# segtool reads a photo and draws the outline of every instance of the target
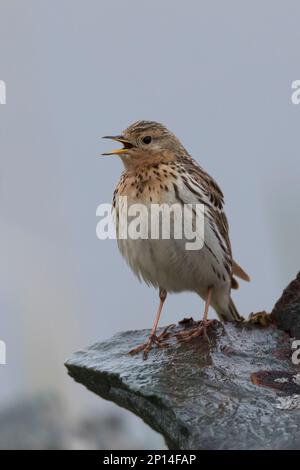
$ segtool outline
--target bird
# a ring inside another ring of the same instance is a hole
[[[145,360],[153,346],[165,347],[165,341],[169,334],[168,327],[158,336],[157,329],[167,294],[187,291],[197,293],[205,302],[203,317],[194,327],[176,335],[182,341],[189,341],[194,338],[202,336],[208,337],[207,330],[212,321],[208,319],[209,306],[213,308],[222,322],[243,322],[244,318],[239,313],[231,297],[231,290],[239,287],[237,277],[245,281],[250,281],[250,277],[233,258],[229,232],[229,226],[224,210],[224,196],[216,181],[193,159],[177,137],[162,124],[154,121],[141,120],[132,124],[119,135],[102,137],[120,143],[123,147],[101,154],[107,156],[119,156],[125,166],[113,195],[113,208],[115,215],[117,234],[120,227],[120,202],[125,196],[129,208],[134,204],[143,204],[148,208],[155,204],[178,204],[182,207],[193,204],[202,204],[204,208],[204,228],[203,247],[198,250],[187,250],[184,235],[182,239],[168,238],[145,238],[117,237],[118,247],[129,266],[139,279],[159,290],[159,305],[148,340],[129,352],[133,355],[143,351],[143,356]],[[141,224],[149,224],[149,218],[143,217]]]

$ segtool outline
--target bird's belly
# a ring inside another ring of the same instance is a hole
[[[129,237],[125,239],[118,239],[119,249],[134,273],[148,284],[162,288],[169,292],[193,291],[205,298],[207,290],[211,286],[222,289],[230,284],[231,280],[225,269],[219,244],[206,216],[204,224],[204,241],[202,249],[187,249],[186,243],[192,241],[186,239],[184,232],[181,238],[170,237],[169,239],[152,239],[151,234],[151,224],[146,216],[140,219],[141,224],[140,233],[148,233],[148,238],[141,238],[133,239]],[[174,203],[173,195],[168,192],[163,202]],[[134,200],[129,203],[139,202]]]
[[[207,291],[207,287],[222,283],[213,270],[211,264],[211,255],[204,246],[201,250],[186,250],[184,240],[178,240],[174,239],[166,240],[136,239],[138,240],[127,239],[118,241],[120,250],[131,268],[137,276],[148,284],[165,289],[168,292],[194,291],[198,293],[203,297]]]

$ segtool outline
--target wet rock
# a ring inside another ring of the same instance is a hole
[[[289,358],[278,358],[272,353],[279,348],[286,348],[289,341],[288,336],[273,327],[264,328],[226,326],[226,331],[219,323],[211,334],[211,346],[197,338],[191,344],[179,344],[173,340],[170,349],[152,349],[147,361],[143,361],[142,356],[132,357],[127,354],[128,350],[145,340],[149,332],[144,331],[120,333],[109,340],[77,353],[72,356],[66,364],[70,374],[74,379],[102,397],[130,410],[139,416],[154,429],[163,434],[170,449],[231,449],[300,448],[300,411],[278,410],[279,397],[287,394],[286,383],[276,380],[289,371],[289,384],[297,373]],[[276,371],[273,377],[268,376],[268,383],[253,381],[253,374]]]
[[[138,415],[155,430],[163,434],[169,449],[300,449],[300,399],[299,366],[293,365],[291,358],[291,337],[284,331],[297,332],[293,327],[293,321],[299,321],[294,313],[299,299],[299,275],[290,292],[285,291],[283,297],[288,300],[278,301],[272,314],[274,322],[265,327],[253,324],[223,325],[216,321],[210,330],[211,345],[202,338],[196,338],[189,343],[179,343],[174,337],[169,340],[170,347],[166,349],[152,349],[146,362],[140,356],[129,356],[128,351],[146,340],[149,330],[121,332],[110,339],[74,354],[66,363],[69,375],[103,398],[114,402]],[[192,319],[186,319],[172,331],[177,333],[193,326]]]
[[[278,326],[280,328],[289,333],[291,337],[294,337],[300,339],[300,271],[295,280],[291,282],[283,292],[282,296],[275,305],[273,310],[271,314],[273,320]]]

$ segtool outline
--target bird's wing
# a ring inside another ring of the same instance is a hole
[[[185,159],[184,164],[192,178],[196,181],[201,188],[219,234],[226,246],[226,250],[230,258],[232,257],[231,245],[229,237],[229,227],[226,215],[223,209],[224,207],[224,196],[220,188],[214,179],[199,166],[191,157]]]
[[[191,157],[185,159],[184,163],[191,175],[203,189],[204,192],[217,229],[219,234],[226,245],[226,251],[232,263],[232,274],[246,281],[250,281],[250,277],[232,258],[232,253],[231,244],[229,236],[229,225],[224,209],[224,196],[219,186],[214,179],[199,166]],[[238,283],[233,277],[233,288],[238,288]]]

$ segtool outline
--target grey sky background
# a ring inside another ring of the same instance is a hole
[[[7,84],[7,105],[0,105],[0,251],[0,339],[6,340],[8,365],[0,367],[0,402],[3,406],[16,397],[46,389],[58,390],[74,414],[106,405],[66,377],[63,360],[74,351],[110,336],[119,330],[151,327],[157,304],[157,292],[138,283],[119,254],[115,241],[96,240],[96,206],[102,202],[109,202],[122,169],[119,159],[98,157],[110,144],[98,138],[102,135],[118,133],[137,119],[159,120],[176,133],[193,157],[218,181],[225,195],[227,215],[229,219],[234,256],[253,278],[250,284],[243,283],[233,297],[242,314],[271,308],[285,286],[299,270],[299,207],[300,185],[299,131],[300,107],[291,103],[291,82],[300,78],[300,3],[296,1],[255,1],[104,0],[0,0],[0,78]],[[169,295],[161,324],[175,322],[188,315],[198,318],[203,312],[202,301],[192,294]]]

